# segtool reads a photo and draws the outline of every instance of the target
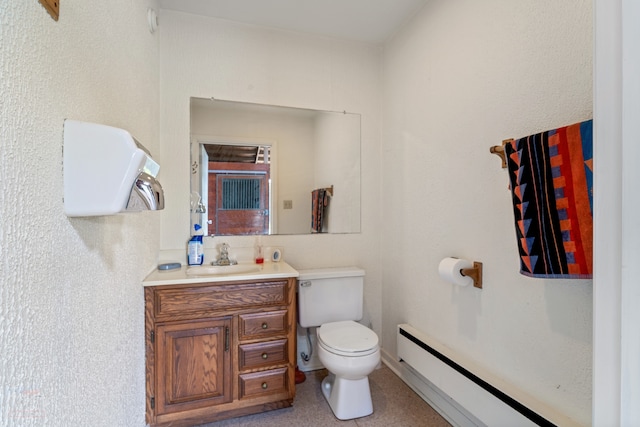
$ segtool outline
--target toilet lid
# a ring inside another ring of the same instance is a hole
[[[317,333],[321,345],[328,349],[343,353],[359,353],[353,355],[365,355],[362,353],[369,353],[377,348],[378,344],[378,336],[370,329],[354,321],[342,321],[338,322],[333,322],[324,324],[318,328]]]

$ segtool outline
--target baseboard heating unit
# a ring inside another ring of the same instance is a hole
[[[564,415],[484,372],[469,360],[464,361],[459,357],[452,357],[452,352],[423,333],[407,324],[399,324],[397,336],[397,350],[400,363],[405,363],[432,385],[483,424],[489,426],[519,427],[524,426],[577,426],[577,423]]]

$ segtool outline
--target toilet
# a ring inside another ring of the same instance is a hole
[[[373,412],[368,376],[380,363],[380,352],[378,336],[370,329],[356,321],[363,317],[363,292],[364,270],[354,267],[305,270],[300,270],[298,280],[298,318],[300,326],[304,328],[316,328],[317,340],[315,350],[322,365],[329,371],[329,375],[322,381],[322,392],[336,417],[342,421],[367,416]]]

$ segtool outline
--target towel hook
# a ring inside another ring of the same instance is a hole
[[[507,166],[507,162],[506,155],[504,147],[507,143],[511,143],[514,139],[507,139],[502,141],[502,145],[498,147],[498,145],[490,147],[490,153],[498,155],[501,159],[502,163],[502,168],[506,168]]]

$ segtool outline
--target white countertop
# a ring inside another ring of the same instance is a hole
[[[284,278],[298,277],[299,273],[287,263],[282,262],[266,262],[260,265],[255,263],[256,271],[252,271],[229,274],[202,274],[204,275],[191,274],[201,267],[203,272],[206,272],[207,264],[200,267],[187,266],[183,265],[180,269],[166,270],[162,270],[154,269],[143,281],[143,286],[155,286],[181,284],[189,284],[219,282],[250,280],[277,279]],[[239,266],[249,266],[249,264],[239,264]],[[187,274],[187,269],[191,269],[189,274]]]

